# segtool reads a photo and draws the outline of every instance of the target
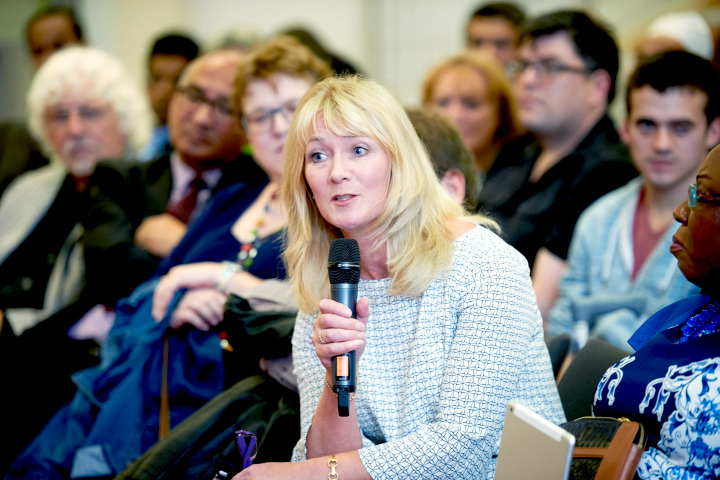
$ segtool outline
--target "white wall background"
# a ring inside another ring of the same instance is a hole
[[[84,25],[89,43],[104,49],[120,58],[138,83],[144,84],[147,53],[155,36],[170,30],[184,30],[204,44],[211,43],[228,30],[253,29],[264,38],[289,27],[303,26],[310,30],[326,48],[344,57],[362,71],[388,87],[403,103],[412,104],[417,101],[420,81],[425,72],[436,62],[462,48],[464,31],[468,16],[484,0],[158,0],[64,0],[74,5]],[[0,0],[0,119],[24,117],[24,97],[31,74],[22,36],[24,23],[35,9],[49,2],[38,0]],[[562,8],[584,8],[595,12],[613,27],[622,45],[629,45],[632,38],[656,15],[667,11],[694,8],[701,4],[701,0],[519,0],[530,16]]]

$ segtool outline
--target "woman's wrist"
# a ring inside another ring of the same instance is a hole
[[[265,281],[243,270],[240,270],[230,278],[225,293],[233,293],[241,297],[248,299],[252,296],[252,289]]]
[[[224,294],[228,294],[228,289],[230,282],[235,275],[241,270],[241,266],[238,263],[230,261],[222,261],[221,264],[221,269],[218,276],[215,287]]]

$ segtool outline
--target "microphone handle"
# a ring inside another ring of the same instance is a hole
[[[349,416],[349,394],[356,391],[356,351],[352,351],[347,353],[333,357],[333,390],[337,393],[338,401],[338,410],[339,416]],[[331,299],[351,309],[351,318],[357,318],[356,311],[357,296],[358,284],[346,284],[331,284]]]

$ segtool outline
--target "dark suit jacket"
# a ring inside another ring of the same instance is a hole
[[[84,238],[87,286],[86,292],[97,302],[113,306],[118,299],[127,295],[141,282],[153,273],[160,259],[133,243],[135,232],[145,218],[164,213],[173,187],[169,154],[147,163],[133,162],[108,162],[98,164],[90,181],[91,203],[90,211],[84,222],[85,234]],[[265,181],[265,174],[248,155],[241,154],[236,160],[225,167],[221,179],[213,190],[213,194],[228,185],[242,180],[252,186]]]

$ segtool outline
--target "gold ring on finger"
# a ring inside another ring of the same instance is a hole
[[[326,329],[321,329],[318,333],[318,338],[320,342],[320,343],[324,344],[326,343],[323,338],[322,336],[322,332]]]

